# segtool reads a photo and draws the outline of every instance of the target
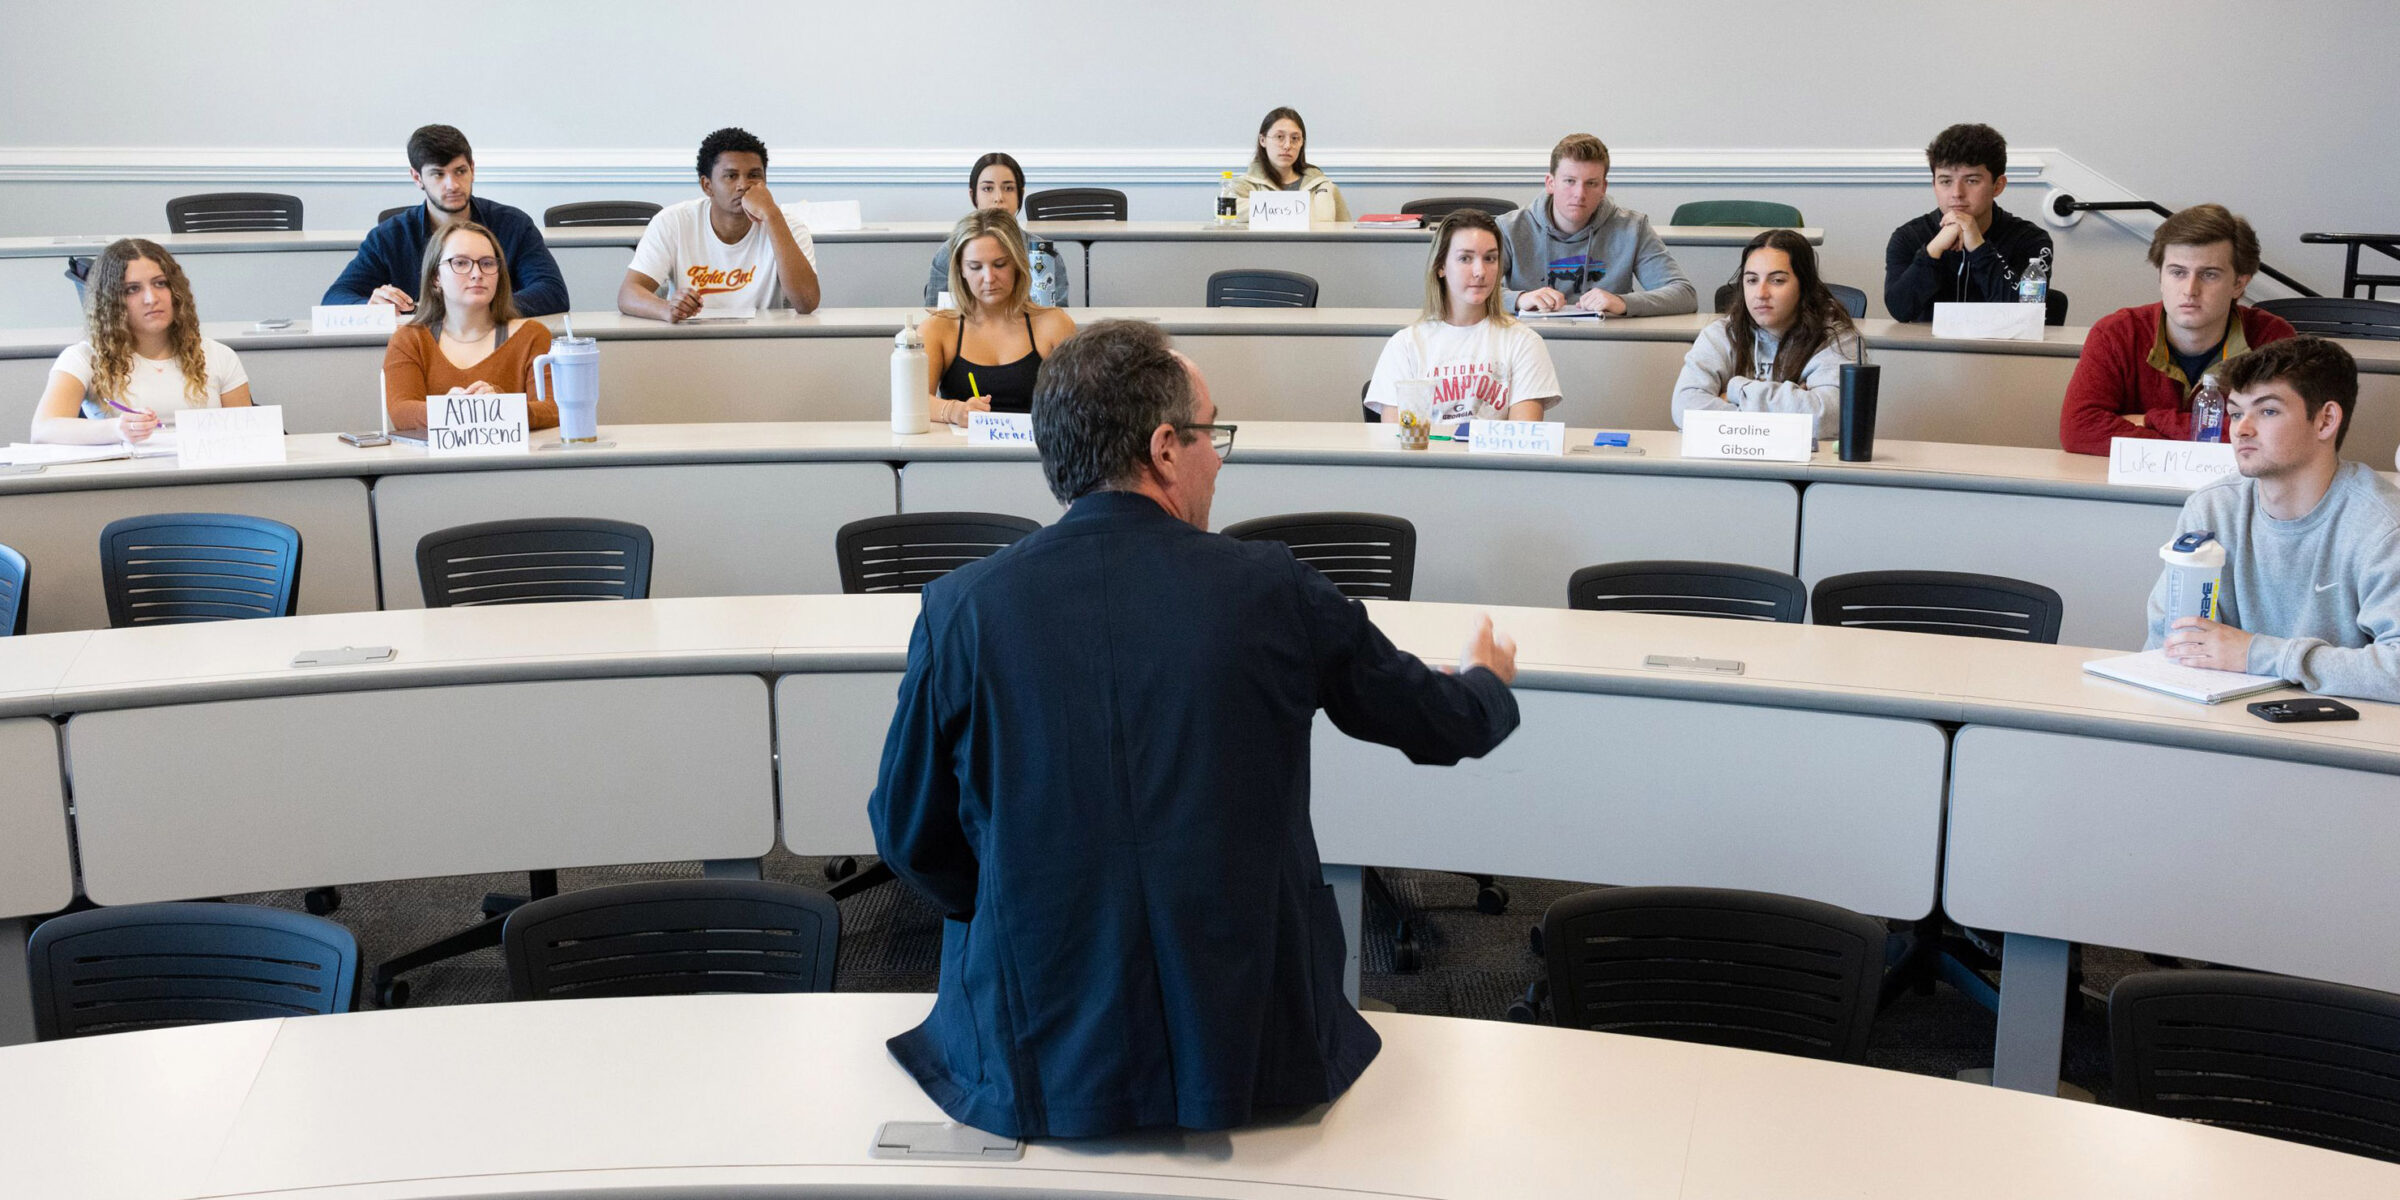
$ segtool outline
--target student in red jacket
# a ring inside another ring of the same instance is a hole
[[[2118,310],[2096,323],[2088,334],[2061,410],[2061,448],[2074,453],[2107,454],[2113,437],[2187,440],[2191,434],[2190,398],[2201,376],[2221,362],[2296,332],[2280,317],[2238,303],[2260,263],[2259,243],[2250,223],[2219,205],[2205,204],[2179,211],[2159,227],[2148,251],[2149,262],[2160,271],[2160,303]]]

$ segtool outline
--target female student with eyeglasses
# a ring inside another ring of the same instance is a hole
[[[394,430],[419,430],[427,426],[426,400],[435,395],[525,393],[530,428],[552,428],[558,423],[556,403],[538,400],[533,360],[549,351],[552,338],[543,323],[519,316],[506,260],[489,230],[474,222],[452,224],[440,238],[430,243],[422,264],[418,306],[409,323],[398,328],[390,338],[384,363],[385,401]]]

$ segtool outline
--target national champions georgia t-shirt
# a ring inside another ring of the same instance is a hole
[[[1372,377],[1366,403],[1380,413],[1398,404],[1395,381],[1423,379],[1433,382],[1435,423],[1480,419],[1505,419],[1512,403],[1541,399],[1545,412],[1559,402],[1561,391],[1550,356],[1539,335],[1520,322],[1485,320],[1463,327],[1428,317],[1395,333],[1384,347]]]
[[[761,224],[754,222],[742,240],[729,244],[718,239],[709,222],[709,199],[704,196],[665,207],[650,220],[635,250],[629,269],[668,286],[671,295],[689,288],[702,294],[701,316],[747,317],[778,303],[779,275],[771,238]],[[784,205],[784,213],[798,246],[813,268],[817,263],[812,240],[798,208]]]

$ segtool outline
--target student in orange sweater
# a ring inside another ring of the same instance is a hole
[[[427,425],[426,398],[431,395],[526,393],[529,425],[534,429],[552,428],[559,422],[555,403],[539,400],[533,360],[550,350],[551,335],[543,323],[518,316],[507,262],[491,233],[479,224],[456,223],[428,246],[421,268],[420,302],[409,323],[398,328],[389,341],[384,367],[385,402],[395,430],[421,430]]]
[[[2065,397],[2059,422],[2061,448],[2074,453],[2107,454],[2114,437],[2181,440],[2191,436],[2191,396],[2201,377],[2216,365],[2259,346],[2295,335],[2293,327],[2278,316],[2238,303],[2261,261],[2257,236],[2247,221],[2216,204],[2204,204],[2178,212],[2159,227],[2148,251],[2149,262],[2160,270],[2160,303],[2123,309],[2101,319],[2090,329]]]

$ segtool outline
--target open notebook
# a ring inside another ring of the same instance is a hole
[[[105,461],[115,459],[171,456],[177,453],[173,430],[158,430],[142,442],[81,445],[13,443],[0,450],[0,462],[18,465],[50,465]]]
[[[2083,671],[2199,703],[2213,704],[2283,687],[2287,682],[2274,677],[2185,666],[2170,661],[2161,649],[2083,663]]]

